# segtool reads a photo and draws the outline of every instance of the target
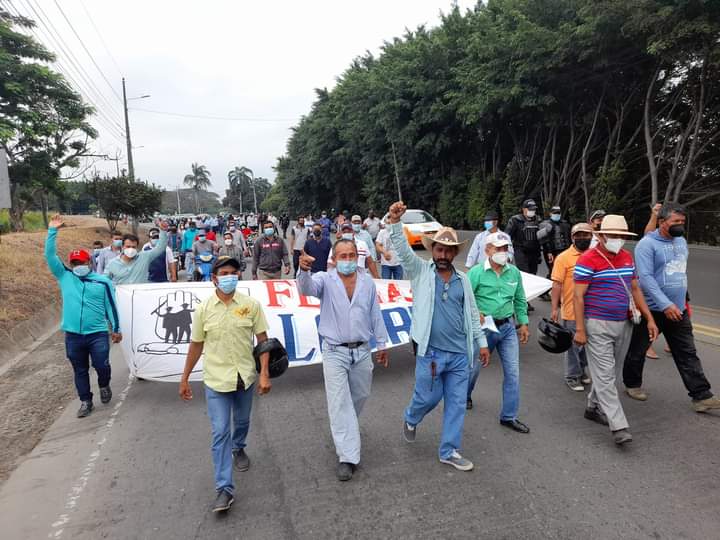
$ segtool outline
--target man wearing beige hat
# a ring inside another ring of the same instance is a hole
[[[418,257],[408,244],[400,220],[407,208],[402,202],[396,202],[390,208],[387,220],[391,241],[406,274],[411,281],[413,293],[413,314],[410,334],[417,347],[416,353],[415,384],[413,396],[404,414],[403,435],[408,443],[415,442],[418,424],[444,398],[442,435],[439,450],[439,461],[462,471],[472,470],[474,464],[460,454],[465,411],[465,401],[469,375],[473,362],[475,348],[479,349],[482,363],[486,366],[490,358],[486,338],[481,327],[479,314],[467,275],[454,269],[452,262],[462,244],[453,228],[443,227],[432,237],[423,237],[422,243],[432,254],[431,262]]]
[[[574,302],[576,329],[574,340],[577,346],[585,346],[589,368],[592,379],[592,388],[588,396],[585,418],[610,427],[616,444],[621,445],[632,441],[628,423],[620,402],[615,380],[616,362],[622,362],[627,352],[632,334],[633,322],[638,323],[640,314],[646,319],[649,338],[651,342],[658,336],[658,330],[638,284],[637,274],[631,254],[622,248],[627,238],[637,236],[629,231],[624,217],[619,215],[606,215],[597,236],[599,245],[582,254],[577,261],[574,272],[575,287]]]

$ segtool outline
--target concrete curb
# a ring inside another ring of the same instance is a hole
[[[0,340],[3,344],[4,353],[0,358],[0,371],[4,372],[31,348],[48,337],[48,334],[57,330],[59,326],[61,308],[59,303],[51,303],[37,313],[30,319],[21,322],[9,331],[0,331]]]

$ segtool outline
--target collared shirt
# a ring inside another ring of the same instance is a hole
[[[354,240],[358,255],[357,260],[357,264],[359,268],[367,269],[366,259],[371,256],[369,248],[366,242],[360,239],[355,235]],[[327,261],[332,264],[335,264],[334,259],[331,254]]]
[[[99,274],[103,274],[109,262],[117,257],[121,254],[122,248],[118,248],[115,252],[110,245],[102,249],[99,254],[96,261],[96,272]]]
[[[465,354],[466,338],[463,317],[464,294],[461,278],[454,271],[447,284],[436,272],[435,284],[434,307],[429,342],[429,347],[452,353]]]
[[[485,251],[487,237],[492,233],[488,230],[485,230],[476,235],[467,256],[465,264],[466,268],[471,268],[479,263],[484,263],[487,258]],[[514,252],[510,236],[498,229],[497,232],[501,238],[507,239],[510,243],[508,247],[508,251],[512,260]]]
[[[349,299],[344,285],[336,270],[332,269],[328,272],[321,272],[314,274],[302,270],[298,273],[297,284],[301,294],[318,298],[321,304],[318,332],[326,342],[335,345],[354,342],[369,342],[373,336],[379,345],[384,345],[389,339],[377,299],[376,287],[372,278],[364,272],[357,272],[356,284],[352,299]]]
[[[375,246],[373,239],[370,234],[367,230],[361,229],[360,231],[355,233],[355,238],[360,241],[364,242],[368,249],[370,255],[374,261],[377,257]]]
[[[135,258],[128,263],[124,261],[123,257],[117,257],[110,261],[105,269],[104,274],[110,278],[115,285],[128,284],[147,283],[149,268],[153,260],[165,252],[167,245],[167,233],[161,230],[158,242],[150,251],[139,251]]]
[[[391,241],[388,229],[381,229],[376,239],[376,243],[381,245],[385,254],[380,257],[381,266],[397,266],[401,264],[394,249]],[[386,254],[390,258],[385,258]]]
[[[585,318],[613,321],[623,321],[629,319],[629,296],[627,292],[631,290],[632,280],[637,278],[632,257],[626,250],[622,250],[617,254],[601,254],[600,247],[591,249],[583,253],[576,263],[574,274],[575,283],[583,283],[588,285],[584,298]]]
[[[478,308],[482,314],[491,316],[495,319],[502,319],[509,318],[515,315],[519,324],[528,324],[527,302],[523,286],[521,273],[513,264],[504,264],[499,276],[491,266],[490,261],[486,259],[485,264],[474,266],[468,273],[468,277],[471,283],[473,292]]]
[[[423,259],[416,255],[408,243],[401,223],[387,225],[390,232],[390,238],[403,268],[410,279],[413,292],[413,309],[411,331],[411,337],[418,345],[418,355],[424,356],[427,351],[431,330],[435,298],[435,285],[436,267],[434,262]],[[463,272],[457,271],[463,284],[464,300],[463,304],[464,314],[463,320],[466,339],[466,353],[468,357],[468,362],[472,363],[474,343],[476,340],[481,347],[487,347],[487,341],[484,333],[481,328],[478,309],[473,299],[473,294],[470,282]]]
[[[191,340],[195,342],[203,342],[203,380],[205,385],[218,392],[231,392],[237,389],[239,374],[247,389],[255,382],[257,376],[255,361],[253,355],[253,337],[268,330],[268,326],[261,305],[258,301],[237,291],[228,306],[214,293],[197,307],[193,317]]]
[[[554,260],[551,278],[551,280],[562,285],[561,309],[561,313],[563,320],[570,321],[575,321],[574,306],[574,271],[577,261],[583,252],[579,251],[574,245],[569,248],[558,255]]]
[[[315,258],[312,264],[311,273],[314,273],[322,271],[327,271],[327,264],[332,246],[329,238],[323,236],[318,241],[312,234],[305,244],[304,249],[305,253]]]
[[[371,218],[369,217],[364,220],[363,224],[366,226],[367,230],[372,238],[375,239],[379,233],[380,229],[381,221],[378,217]]]

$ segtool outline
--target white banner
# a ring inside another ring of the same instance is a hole
[[[197,305],[215,291],[212,282],[179,282],[158,284],[123,285],[117,287],[118,308],[123,336],[121,348],[131,371],[136,377],[151,380],[178,382],[182,373],[190,340],[192,315]],[[279,339],[287,349],[291,367],[310,365],[322,362],[317,326],[319,317],[319,303],[317,299],[300,295],[293,279],[265,281],[240,281],[237,290],[258,300],[262,305],[269,326],[268,335]],[[409,281],[375,280],[381,309],[392,347],[409,343],[412,299]],[[523,283],[529,301],[550,289],[552,283],[544,278],[523,273]],[[202,380],[202,358],[191,375],[191,380]]]

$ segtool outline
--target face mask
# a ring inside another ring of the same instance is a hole
[[[357,261],[338,261],[336,265],[337,271],[344,275],[349,275],[357,271]]]
[[[626,240],[620,239],[606,239],[605,248],[610,252],[616,254],[621,250]]]
[[[272,228],[265,228],[263,232],[266,237],[272,237],[274,233],[274,229]]]
[[[100,253],[101,249],[102,248],[94,248],[93,250],[93,254],[97,256]]]
[[[353,230],[356,232],[360,232],[361,228],[361,226],[362,225],[353,223],[352,226]]]
[[[231,227],[230,225],[230,230],[234,232],[235,230],[236,232],[236,228],[233,224]]]
[[[574,241],[574,243],[575,247],[580,251],[584,251],[588,249],[589,248],[591,243],[591,239],[578,239]]]
[[[206,236],[202,235],[198,237],[198,240],[201,242],[205,242],[206,240]]]
[[[129,247],[131,248],[126,248],[123,250],[123,254],[127,257],[131,259],[135,258],[137,255],[137,249],[135,248]]]
[[[158,239],[154,238],[150,239],[150,245],[152,246],[156,246],[158,242]]]
[[[559,222],[561,219],[561,215],[559,214],[551,214],[550,217],[551,220],[555,222]]]
[[[485,230],[490,230],[495,227],[494,221],[486,221],[485,220],[484,225]]]
[[[320,237],[322,235],[322,231],[320,230],[315,230],[314,229],[313,234],[316,237]]]
[[[225,239],[224,242],[225,245],[228,246],[232,245],[233,241],[232,239]]]
[[[529,218],[531,218],[535,217],[536,213],[536,211],[534,210],[527,210],[526,216]]]
[[[238,281],[238,276],[233,274],[234,275],[229,275],[219,276],[217,279],[217,286],[222,292],[226,294],[230,294],[234,292],[236,288]]]
[[[326,218],[327,216],[328,215],[324,213],[320,216],[323,218]]]
[[[508,257],[508,252],[496,252],[491,256],[491,260],[497,264],[503,266],[507,263]]]
[[[343,233],[342,235],[342,239],[352,241],[354,237],[352,233]]]
[[[669,227],[668,231],[671,236],[674,237],[680,237],[684,236],[685,232],[684,225],[680,224],[676,224],[678,225],[673,225]]]
[[[75,266],[72,270],[75,275],[79,277],[83,277],[87,276],[90,272],[90,270],[89,266],[85,265],[78,265],[80,266]]]
[[[122,245],[122,239],[118,239],[113,241],[112,243],[114,247],[121,247]]]

